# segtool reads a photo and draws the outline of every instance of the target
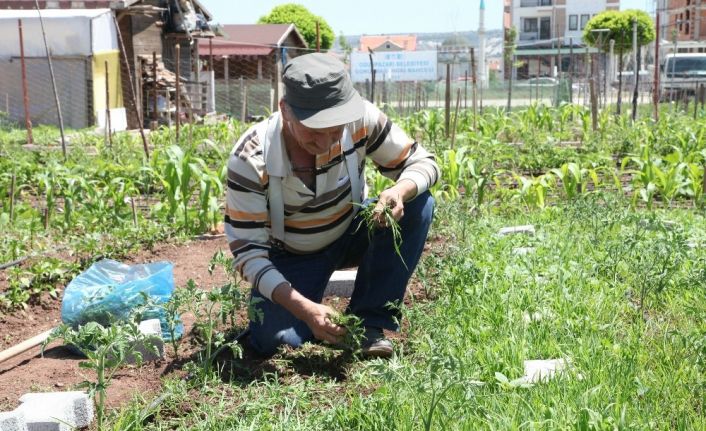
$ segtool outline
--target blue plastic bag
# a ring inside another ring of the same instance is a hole
[[[167,341],[171,340],[164,311],[159,305],[170,301],[174,289],[173,264],[169,262],[160,262],[148,264],[127,265],[110,259],[104,259],[94,264],[69,283],[64,292],[61,315],[63,322],[75,328],[91,321],[107,326],[116,321],[126,321],[137,308],[145,306],[144,292],[157,307],[145,310],[143,314],[144,318],[160,318],[163,339]],[[179,339],[183,332],[183,325],[179,324],[176,330],[176,335]]]

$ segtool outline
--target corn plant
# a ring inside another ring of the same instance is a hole
[[[563,164],[560,168],[551,169],[550,172],[560,180],[565,194],[568,199],[573,199],[581,194],[586,193],[589,179],[593,181],[594,187],[598,185],[599,181],[597,172],[595,169],[583,168],[578,164],[573,162]]]
[[[537,177],[526,178],[522,176],[513,173],[513,176],[519,184],[519,188],[516,195],[528,208],[544,208],[546,204],[546,199],[548,191],[552,188],[552,180],[551,175],[541,175]]]

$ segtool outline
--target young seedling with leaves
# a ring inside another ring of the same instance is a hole
[[[90,322],[75,329],[65,324],[60,325],[42,345],[42,355],[48,344],[57,339],[63,340],[65,344],[75,346],[86,356],[87,360],[79,363],[80,368],[93,370],[96,374],[95,381],[84,381],[78,386],[87,389],[90,397],[99,396],[96,402],[97,420],[97,429],[102,430],[105,412],[106,392],[116,371],[130,359],[134,358],[134,361],[139,365],[142,361],[142,354],[134,349],[139,343],[156,355],[157,347],[146,341],[146,336],[140,332],[136,323],[130,321],[116,323],[107,328],[95,322]]]

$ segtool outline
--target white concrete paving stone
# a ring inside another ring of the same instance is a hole
[[[512,249],[512,254],[518,256],[522,256],[534,253],[536,248],[532,247],[517,247]]]
[[[25,418],[23,412],[16,410],[9,412],[0,412],[0,431],[28,431]]]
[[[140,332],[146,336],[145,343],[136,343],[132,349],[141,354],[143,362],[149,362],[164,358],[164,342],[162,338],[162,333],[159,319],[151,319],[140,322],[139,327]],[[129,364],[136,363],[136,358],[132,355],[127,355],[126,362]],[[152,348],[148,346],[154,346],[158,350],[156,355]]]
[[[324,295],[325,296],[351,297],[353,291],[355,278],[356,278],[357,270],[340,270],[333,273],[325,290]]]
[[[526,234],[530,236],[535,236],[535,227],[532,225],[520,225],[518,226],[514,226],[504,227],[499,230],[498,235],[503,236],[514,234]]]
[[[27,431],[69,431],[75,428],[81,428],[89,426],[93,420],[94,410],[92,401],[85,392],[76,391],[68,392],[28,393],[20,398],[21,405],[17,410],[24,414],[27,426]]]
[[[568,360],[561,358],[557,359],[539,360],[524,360],[524,381],[528,383],[536,383],[545,382],[553,378],[567,370],[569,365]]]

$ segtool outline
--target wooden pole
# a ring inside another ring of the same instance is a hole
[[[134,227],[137,228],[138,226],[137,213],[136,209],[135,200],[132,196],[130,199],[131,203],[132,215]]]
[[[181,108],[181,85],[180,74],[181,52],[181,48],[179,43],[177,42],[175,47],[176,57],[176,99],[175,126],[175,130],[176,142],[179,142],[180,132],[180,128],[181,120],[180,122]]]
[[[1,363],[27,351],[28,350],[41,344],[50,336],[54,329],[53,328],[12,347],[0,352],[0,363]]]
[[[450,79],[451,81],[450,72],[450,63],[446,63],[446,75],[445,98],[445,131],[447,139],[450,135],[450,104],[451,98]]]
[[[43,18],[42,18],[38,1],[39,0],[35,0],[35,5],[38,15],[42,32],[43,40],[48,63],[54,96],[57,112],[60,131],[62,150],[64,161],[67,162],[67,153],[66,142],[62,111],[57,88],[51,53],[48,46]]]
[[[461,90],[459,87],[457,90],[457,94],[455,110],[454,116],[453,127],[451,138],[451,149],[453,149],[455,144],[455,140],[457,127],[457,124],[459,112],[461,96]],[[474,116],[474,120],[475,122],[475,118]]]
[[[632,104],[633,105],[632,118],[633,123],[637,117],[638,105],[640,77],[639,76],[639,72],[641,65],[641,53],[638,51],[635,58],[636,62],[635,70],[636,68],[634,79],[635,81]],[[635,28],[637,27],[635,23]]]
[[[539,77],[542,73],[542,57],[537,56],[537,79],[535,79],[535,83],[536,85],[534,87],[537,92],[537,105],[538,105],[542,102],[540,98],[539,97]]]
[[[229,56],[223,56],[224,70],[224,75],[226,95],[228,109],[228,113],[232,115],[233,111],[231,101],[230,87],[229,76]]]
[[[465,71],[464,74],[464,109],[468,108],[467,104],[468,98],[468,82],[469,78],[468,71]]]
[[[660,80],[659,69],[659,51],[660,29],[660,14],[658,11],[656,14],[656,22],[655,26],[656,34],[655,43],[654,66],[653,95],[653,116],[655,122],[659,121],[659,111],[660,89],[660,85],[659,78]],[[706,182],[706,175],[704,175],[705,180]]]
[[[472,98],[473,120],[473,124],[474,130],[477,130],[477,77],[475,61],[474,48],[471,48],[470,54],[471,60],[472,87]]]
[[[153,65],[152,63],[153,91],[152,118],[153,125],[152,130],[156,129],[158,124],[158,102],[157,104],[158,96],[158,87],[157,64],[157,58],[156,53],[154,50],[152,57]]]
[[[209,70],[215,72],[215,67],[213,55],[213,45],[212,43],[213,39],[209,37]]]
[[[11,179],[10,196],[9,212],[9,216],[10,224],[12,224],[14,219],[15,193],[16,183],[16,176],[13,172]]]
[[[596,93],[596,86],[595,63],[595,59],[593,55],[588,54],[588,47],[586,56],[587,55],[590,73],[589,85],[590,95],[591,112],[592,118],[592,130],[595,131],[597,130],[597,123],[598,111]]]
[[[110,148],[112,148],[112,125],[110,107],[110,100],[109,69],[109,65],[107,59],[104,63],[105,71],[105,94],[106,98],[105,121],[105,125],[106,145]]]
[[[135,109],[136,114],[138,118],[138,128],[143,144],[143,149],[147,160],[149,161],[150,157],[147,139],[144,132],[144,123],[141,110],[138,106],[135,91],[135,87],[130,65],[122,36],[117,18],[114,14],[113,19],[117,35],[117,37],[128,77],[130,91],[131,101]]]
[[[573,82],[575,75],[574,64],[575,64],[573,56],[573,38],[570,38],[569,41],[569,102],[573,104]]]
[[[316,52],[320,52],[320,25],[319,21],[316,21]],[[374,103],[374,100],[371,100],[372,103]]]
[[[244,83],[244,79],[242,75],[239,80],[240,82],[241,104],[241,123],[245,124],[246,118],[246,99],[247,97],[245,88]]]
[[[26,72],[26,66],[24,52],[23,29],[22,20],[18,19],[19,34],[20,50],[23,96],[25,120],[25,124],[27,133],[27,144],[33,144],[33,139],[32,126],[29,108],[30,105],[28,87]]]

